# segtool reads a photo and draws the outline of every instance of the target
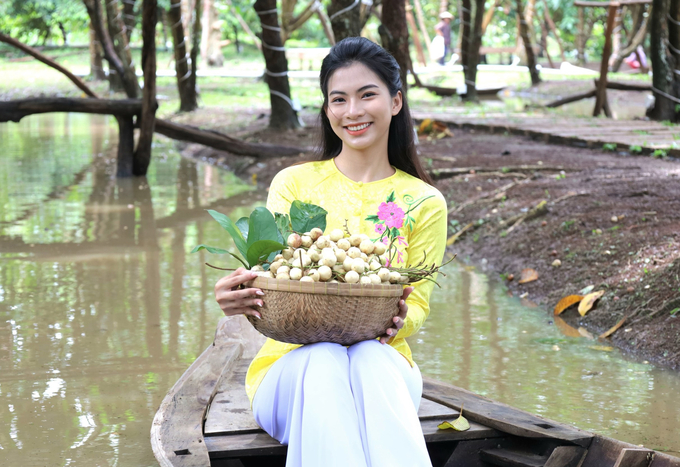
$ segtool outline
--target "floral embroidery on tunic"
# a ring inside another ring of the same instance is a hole
[[[402,201],[406,208],[406,212],[397,204],[395,192],[393,190],[385,201],[380,204],[376,214],[367,216],[364,220],[374,222],[374,230],[379,235],[371,240],[374,241],[379,241],[388,246],[388,258],[387,265],[403,263],[403,253],[399,250],[398,246],[409,247],[404,235],[400,235],[400,231],[404,226],[412,230],[415,225],[415,221],[410,214],[426,200],[435,195],[424,196],[415,200],[412,195],[406,194],[402,196]]]

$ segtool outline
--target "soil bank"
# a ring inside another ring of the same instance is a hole
[[[477,265],[492,275],[496,274],[506,281],[509,291],[528,303],[545,309],[548,324],[558,325],[568,335],[594,339],[626,318],[620,328],[599,344],[616,346],[638,359],[677,369],[680,363],[680,162],[599,150],[543,143],[529,138],[451,129],[452,136],[440,139],[420,138],[419,150],[423,165],[437,177],[436,186],[448,198],[450,235],[459,234],[448,248],[462,260]],[[315,115],[303,114],[307,128],[282,134],[267,130],[268,115],[261,115],[261,110],[244,110],[237,120],[214,114],[223,110],[204,110],[174,119],[205,127],[211,127],[251,141],[312,147],[316,136]],[[184,155],[207,160],[229,169],[267,189],[272,177],[285,166],[315,158],[310,150],[297,157],[262,161],[236,156],[194,145],[184,147]],[[561,298],[578,292],[589,286],[605,292],[594,309],[582,318],[573,306],[554,318],[553,309]],[[522,284],[518,281],[524,268],[533,268],[538,274],[538,280]]]

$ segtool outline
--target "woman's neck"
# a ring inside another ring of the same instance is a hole
[[[395,169],[389,163],[387,152],[381,158],[374,155],[369,155],[364,152],[347,151],[344,147],[339,155],[335,157],[335,163],[338,170],[350,179],[354,181],[368,183],[390,177],[395,173]]]

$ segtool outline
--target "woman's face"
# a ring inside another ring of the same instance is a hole
[[[325,111],[333,130],[343,143],[343,148],[347,147],[356,150],[363,151],[371,149],[386,151],[390,123],[393,116],[398,114],[402,106],[402,97],[399,91],[396,96],[392,97],[385,83],[372,71],[362,63],[355,63],[349,66],[337,69],[330,77],[328,83],[328,103]]]

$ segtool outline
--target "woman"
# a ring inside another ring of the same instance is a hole
[[[328,211],[327,231],[347,225],[350,232],[378,238],[385,228],[397,229],[399,234],[394,266],[417,264],[424,259],[439,264],[444,254],[446,235],[446,203],[419,164],[413,140],[413,126],[395,59],[382,48],[363,38],[347,38],[335,45],[323,62],[320,77],[324,101],[320,115],[322,131],[321,160],[283,169],[272,181],[266,206],[273,212],[286,212],[295,199],[320,205]],[[288,447],[287,466],[431,466],[417,413],[422,391],[422,378],[404,338],[416,333],[430,312],[428,303],[433,284],[429,280],[405,288],[394,323],[380,339],[361,342],[349,347],[328,343],[299,346],[268,339],[251,364],[246,379],[246,387],[256,420],[265,431]],[[216,283],[216,299],[226,315],[243,314],[260,316],[256,310],[267,297],[262,290],[251,288],[239,290],[237,286],[255,277],[253,273],[240,269]]]

